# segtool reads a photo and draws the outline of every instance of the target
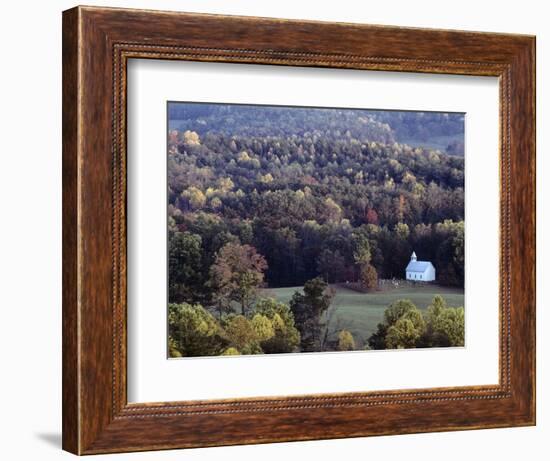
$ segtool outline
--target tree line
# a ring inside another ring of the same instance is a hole
[[[252,246],[229,242],[225,244],[217,254],[209,272],[209,278],[205,285],[211,297],[206,309],[201,303],[170,303],[169,308],[169,350],[171,357],[301,352],[315,352],[331,350],[356,350],[357,346],[352,333],[344,329],[338,332],[336,341],[329,337],[329,318],[328,314],[335,291],[321,276],[306,281],[302,290],[295,291],[288,305],[264,296],[261,290],[268,265],[265,258]],[[441,296],[436,296],[424,316],[410,300],[400,300],[388,307],[384,315],[384,322],[379,324],[377,330],[368,340],[367,348],[380,349],[423,347],[443,347],[464,345],[464,308],[448,308]],[[372,289],[377,281],[376,272],[371,263],[370,247],[367,238],[357,238],[354,257],[364,284],[368,286],[372,275]],[[192,298],[196,293],[181,293],[182,297]],[[196,256],[201,255],[196,244]],[[172,257],[168,264],[175,262]]]
[[[260,298],[251,310],[239,314],[233,312],[218,318],[199,304],[169,304],[169,353],[171,357],[215,356],[222,355],[245,355],[302,352],[345,351],[360,349],[352,333],[344,329],[338,331],[335,339],[329,339],[327,319],[324,315],[330,306],[332,294],[323,280],[319,278],[307,282],[302,291],[296,291],[288,305],[271,298]],[[401,299],[390,305],[384,312],[384,320],[362,348],[366,350],[375,349],[401,349],[439,347],[464,347],[464,308],[448,307],[442,297],[436,295],[425,313],[421,311],[409,300]]]
[[[248,137],[271,137],[306,136],[310,134],[341,137],[343,135],[358,139],[367,139],[388,144],[414,139],[425,141],[444,136],[450,140],[449,148],[444,151],[453,155],[464,156],[464,113],[425,112],[417,111],[393,111],[358,109],[318,108],[213,104],[183,104],[171,103],[168,108],[171,129],[182,131],[191,130],[202,136],[210,132],[224,133],[231,136]]]

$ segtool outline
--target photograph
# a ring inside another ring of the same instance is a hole
[[[464,303],[465,233],[464,210],[465,113],[348,108],[305,107],[169,101],[167,107],[168,358],[269,354],[358,351],[444,347],[464,347],[465,319]]]

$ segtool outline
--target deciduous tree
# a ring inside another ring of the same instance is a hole
[[[243,315],[232,315],[225,320],[224,324],[226,337],[230,345],[242,354],[256,354],[263,353],[259,343],[259,338],[252,322]]]
[[[452,346],[457,347],[464,346],[464,335],[465,331],[464,316],[464,308],[460,307],[456,308],[448,307],[445,301],[440,295],[435,296],[427,310],[426,317],[426,323],[427,325],[426,332],[423,338],[423,347],[447,347]]]
[[[352,333],[347,330],[341,330],[338,334],[338,351],[348,351],[355,350],[355,343]]]
[[[264,271],[268,268],[267,263],[264,257],[256,252],[256,249],[250,245],[242,245],[235,243],[227,243],[219,252],[213,265],[210,270],[210,275],[211,285],[216,290],[219,297],[230,302],[235,302],[240,305],[242,315],[245,315],[255,301],[259,289],[264,279]]]
[[[402,299],[391,304],[384,312],[384,321],[378,325],[377,331],[368,339],[369,345],[374,349],[399,348],[406,348],[415,347],[426,330],[426,325],[421,313],[410,300]]]
[[[180,304],[169,304],[168,318],[169,348],[171,356],[182,356],[187,357],[219,355],[226,347],[228,343],[224,338],[224,333],[219,324],[213,316],[200,305],[192,305],[185,303]]]
[[[295,351],[300,342],[300,334],[296,327],[293,314],[288,305],[277,301],[272,298],[265,298],[258,301],[256,308],[256,312],[266,317],[271,320],[272,325],[274,332],[273,336],[262,341],[261,346],[265,353],[287,353]]]
[[[395,324],[388,328],[386,336],[386,348],[391,349],[395,349],[414,348],[422,333],[416,328],[411,320],[407,318],[400,318]]]
[[[364,288],[369,291],[375,291],[378,287],[378,275],[376,270],[372,264],[367,264],[361,267],[360,276],[361,283]]]

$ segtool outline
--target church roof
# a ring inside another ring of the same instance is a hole
[[[407,266],[406,269],[407,272],[419,272],[423,273],[424,272],[432,265],[431,262],[427,261],[413,261],[411,260]]]

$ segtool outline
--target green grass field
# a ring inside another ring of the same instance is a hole
[[[401,287],[370,293],[362,293],[340,286],[335,286],[336,294],[327,313],[329,320],[329,339],[334,339],[338,331],[346,329],[352,333],[358,347],[361,348],[365,342],[376,329],[378,323],[382,321],[384,310],[393,302],[399,299],[409,299],[420,309],[426,309],[435,295],[439,294],[444,298],[449,306],[455,307],[464,306],[464,293],[462,289],[443,287],[436,285],[417,285],[413,287]],[[273,297],[282,302],[288,303],[295,291],[303,289],[300,287],[289,287],[285,288],[265,289],[262,295]]]

